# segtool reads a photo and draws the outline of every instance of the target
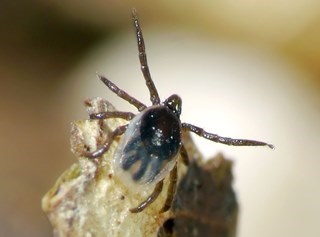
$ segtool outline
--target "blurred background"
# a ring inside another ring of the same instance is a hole
[[[132,107],[111,93],[95,76],[96,72],[105,75],[120,87],[148,105],[149,95],[139,68],[135,36],[131,20],[131,7],[137,8],[144,34],[151,73],[162,99],[176,92],[183,98],[183,120],[224,136],[262,140],[274,144],[277,149],[232,147],[212,143],[200,138],[194,138],[207,158],[221,151],[227,157],[234,160],[234,184],[240,204],[238,235],[242,237],[259,236],[320,236],[318,224],[320,217],[320,157],[318,153],[320,142],[320,2],[315,0],[227,1],[96,1],[41,1],[37,0],[21,1],[2,0],[0,4],[0,103],[2,114],[0,121],[0,236],[18,237],[23,236],[53,236],[50,224],[41,209],[41,198],[53,185],[55,181],[76,159],[70,152],[69,135],[71,121],[87,118],[83,102],[85,98],[100,96],[108,99],[121,110],[136,111]]]

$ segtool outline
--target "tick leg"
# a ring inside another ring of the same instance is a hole
[[[189,164],[189,159],[188,154],[183,144],[180,149],[180,154],[183,162],[187,167]]]
[[[144,201],[137,206],[138,207],[132,208],[131,207],[130,212],[135,213],[141,212],[142,211],[157,199],[157,198],[161,192],[163,187],[163,179],[156,184],[156,185],[154,190],[150,196]]]
[[[177,164],[176,164],[170,173],[170,182],[167,193],[167,197],[164,205],[160,211],[160,213],[167,212],[165,211],[169,210],[172,204],[173,198],[174,200],[174,195],[176,190],[177,180]]]
[[[104,154],[109,148],[114,139],[118,136],[122,135],[126,130],[128,125],[124,125],[115,129],[111,134],[105,143],[99,148],[96,151],[92,152],[84,152],[83,155],[91,159],[97,158]]]
[[[108,111],[106,112],[94,113],[89,115],[90,117],[90,119],[100,119],[117,118],[121,118],[129,121],[130,120],[136,115],[130,112],[114,111]]]
[[[133,19],[134,25],[136,31],[136,35],[138,47],[140,64],[141,66],[141,70],[143,74],[148,88],[150,93],[150,99],[153,105],[161,104],[160,103],[160,98],[158,94],[157,90],[151,77],[147,61],[147,58],[145,49],[145,45],[141,28],[140,27],[139,21],[135,9],[133,9],[132,12]]]
[[[183,129],[194,133],[206,139],[219,143],[235,146],[268,146],[268,147],[273,149],[275,147],[272,145],[264,142],[252,140],[242,139],[235,139],[227,137],[223,137],[216,134],[209,133],[198,127],[191,124],[186,123],[182,123],[182,127]]]
[[[133,97],[129,95],[129,94],[117,87],[116,85],[106,78],[104,76],[98,75],[99,79],[113,92],[118,96],[123,99],[127,101],[131,104],[135,106],[138,110],[139,111],[141,111],[145,109],[146,107],[146,105],[145,105]]]

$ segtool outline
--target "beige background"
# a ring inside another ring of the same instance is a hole
[[[139,12],[146,43],[150,69],[162,99],[176,92],[183,98],[183,120],[203,127],[207,130],[223,135],[238,138],[253,138],[273,143],[277,149],[228,147],[195,138],[207,158],[220,151],[234,160],[235,187],[241,206],[238,236],[319,236],[320,232],[317,225],[320,216],[319,157],[317,150],[320,143],[320,79],[320,36],[318,28],[320,21],[320,4],[316,1],[287,1],[283,0],[264,3],[249,1],[174,1],[149,2],[145,1],[93,1],[89,2],[69,1],[66,5],[53,2],[31,1],[27,4],[19,3],[1,3],[0,44],[1,107],[0,202],[0,236],[51,236],[50,226],[40,207],[41,196],[51,187],[58,176],[75,160],[69,149],[69,124],[71,120],[87,118],[82,103],[85,97],[102,96],[113,102],[120,109],[134,111],[134,109],[110,93],[95,77],[96,72],[102,73],[119,86],[142,101],[148,104],[148,93],[139,70],[136,43],[130,17],[130,9],[134,5]]]

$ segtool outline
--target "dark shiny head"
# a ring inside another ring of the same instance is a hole
[[[182,101],[180,97],[176,94],[173,94],[164,101],[164,105],[165,105],[179,118],[180,118],[181,112]]]

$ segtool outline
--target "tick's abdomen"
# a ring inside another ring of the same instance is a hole
[[[118,168],[122,169],[123,173],[129,173],[134,182],[143,183],[148,183],[158,181],[168,174],[173,167],[175,158],[180,148],[181,142],[181,124],[179,119],[164,105],[158,105],[149,107],[136,116],[130,123],[126,131],[121,140],[115,155],[114,160]]]

